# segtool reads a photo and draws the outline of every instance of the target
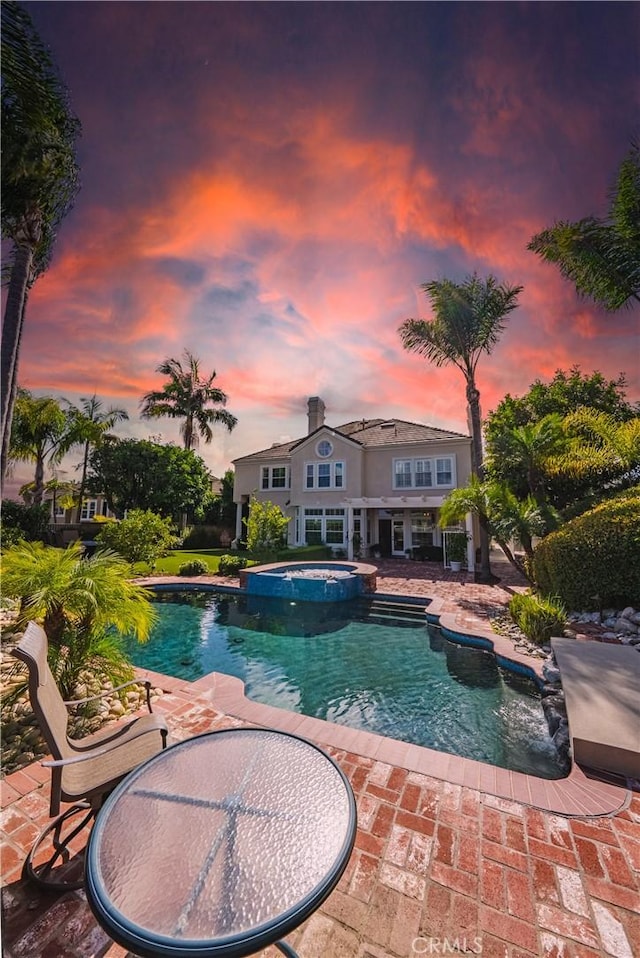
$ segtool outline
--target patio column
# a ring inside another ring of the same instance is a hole
[[[236,524],[235,535],[238,543],[242,537],[242,502],[236,503]]]
[[[474,531],[473,517],[471,513],[468,513],[465,518],[465,527],[468,534],[467,553],[467,566],[469,572],[474,572],[475,566],[475,556],[476,546],[473,533]]]

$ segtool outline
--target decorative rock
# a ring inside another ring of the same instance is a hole
[[[617,621],[614,627],[614,632],[619,635],[622,634],[629,634],[637,632],[637,626],[626,618],[620,617]]]
[[[624,609],[620,614],[620,618],[631,619],[633,615],[635,615],[636,610],[630,606]]]
[[[547,683],[559,683],[561,680],[560,670],[554,665],[549,662],[545,662],[542,667],[542,674]]]

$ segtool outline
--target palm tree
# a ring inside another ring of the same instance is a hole
[[[562,416],[557,413],[545,416],[536,422],[530,423],[504,430],[493,442],[490,456],[487,460],[489,472],[491,460],[499,459],[502,472],[509,475],[509,485],[516,494],[520,492],[518,479],[522,476],[526,488],[540,506],[545,505],[547,498],[545,488],[545,466],[550,457],[557,455],[566,448],[567,442]]]
[[[575,222],[561,221],[534,236],[527,247],[546,261],[557,265],[562,275],[574,283],[578,294],[588,297],[612,312],[640,300],[640,146],[634,142],[629,152],[619,167],[616,182],[610,196],[610,206],[607,216],[601,219],[590,216]]]
[[[225,405],[228,398],[224,391],[212,385],[216,375],[215,370],[205,379],[200,378],[199,360],[185,349],[185,366],[178,360],[170,357],[157,367],[157,371],[170,379],[160,391],[153,391],[143,396],[141,414],[144,418],[166,417],[184,419],[181,429],[185,449],[192,449],[198,444],[198,434],[208,445],[213,439],[212,424],[221,423],[230,431],[236,426],[237,418],[224,409],[210,407],[214,405]]]
[[[64,399],[73,422],[72,428],[77,441],[84,443],[81,478],[77,501],[77,521],[79,521],[86,486],[88,463],[91,450],[100,447],[107,436],[108,432],[117,422],[129,419],[128,414],[124,409],[111,407],[103,411],[101,402],[95,394],[89,398],[81,397],[79,408]]]
[[[58,549],[31,542],[22,542],[6,551],[1,559],[4,595],[21,600],[19,625],[33,619],[41,620],[49,638],[52,667],[64,697],[71,698],[82,669],[93,669],[118,682],[130,677],[131,668],[121,648],[118,634],[132,634],[140,641],[145,641],[156,618],[147,590],[131,581],[131,567],[121,556],[106,550],[84,559],[81,544],[74,543],[66,549]]]
[[[8,462],[14,405],[16,400],[19,350],[28,292],[35,280],[48,266],[57,228],[71,206],[79,188],[78,171],[74,149],[81,125],[69,110],[66,90],[58,76],[50,55],[37,34],[29,15],[18,3],[2,0],[2,181],[2,236],[12,241],[13,249],[8,264],[9,279],[2,332],[0,371],[2,438],[0,461],[0,479],[4,480]]]
[[[582,407],[564,418],[562,425],[569,439],[569,448],[549,462],[555,474],[567,474],[573,477],[593,476],[596,481],[602,473],[610,476],[617,473],[618,477],[628,476],[631,481],[640,469],[640,415],[623,423],[606,413]]]
[[[15,405],[14,420],[11,437],[10,459],[17,461],[35,462],[35,475],[32,490],[32,503],[41,504],[43,495],[45,464],[53,466],[59,463],[75,442],[70,425],[70,418],[55,399],[48,397],[35,398],[28,390],[19,387]]]
[[[541,508],[531,495],[521,500],[503,483],[489,481],[481,482],[473,475],[468,485],[453,490],[442,505],[440,515],[440,525],[445,526],[460,522],[469,513],[476,516],[480,523],[484,523],[513,567],[532,584],[531,561],[533,557],[533,537],[544,535],[548,530],[550,510]],[[513,539],[521,543],[525,556],[524,562],[511,548],[510,543]],[[556,525],[559,518],[555,513]]]
[[[476,368],[481,355],[491,353],[505,325],[506,316],[518,306],[517,299],[523,287],[500,284],[491,274],[484,282],[475,273],[459,284],[447,279],[425,283],[420,286],[430,299],[435,318],[430,321],[409,318],[401,325],[399,330],[404,348],[418,353],[437,366],[452,364],[461,370],[466,380],[466,395],[472,442],[472,472],[481,480],[484,476],[480,400],[475,378]],[[489,533],[484,519],[480,518],[481,577],[488,581],[491,576],[489,553]]]

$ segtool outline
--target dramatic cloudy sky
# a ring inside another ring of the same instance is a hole
[[[28,309],[20,366],[22,385],[74,401],[96,392],[106,404],[125,405],[132,418],[119,435],[178,437],[170,420],[146,423],[138,417],[140,396],[163,382],[154,367],[190,348],[207,372],[214,368],[239,424],[231,436],[221,429],[201,454],[218,475],[233,458],[306,431],[306,396],[322,395],[330,425],[365,416],[397,416],[466,432],[464,383],[457,369],[438,369],[402,350],[396,328],[405,318],[431,315],[419,284],[437,278],[462,279],[473,270],[525,288],[495,354],[481,361],[478,378],[485,412],[507,392],[520,395],[536,379],[575,364],[614,377],[626,371],[631,399],[640,399],[639,312],[605,313],[577,298],[572,286],[525,248],[532,235],[554,221],[604,213],[616,168],[638,131],[640,6],[632,3],[402,3],[33,2],[25,4],[58,63],[84,131],[78,150],[83,184],[74,209],[62,225],[50,269],[34,288]]]

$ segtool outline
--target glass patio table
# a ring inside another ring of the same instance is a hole
[[[280,940],[313,913],[333,890],[346,867],[355,840],[356,812],[352,789],[338,765],[318,747],[295,735],[254,728],[238,728],[199,735],[166,749],[137,768],[118,785],[98,814],[87,848],[85,881],[88,901],[99,923],[117,944],[144,958],[191,956],[235,958],[252,954],[273,943],[286,955],[296,956],[290,945]]]

